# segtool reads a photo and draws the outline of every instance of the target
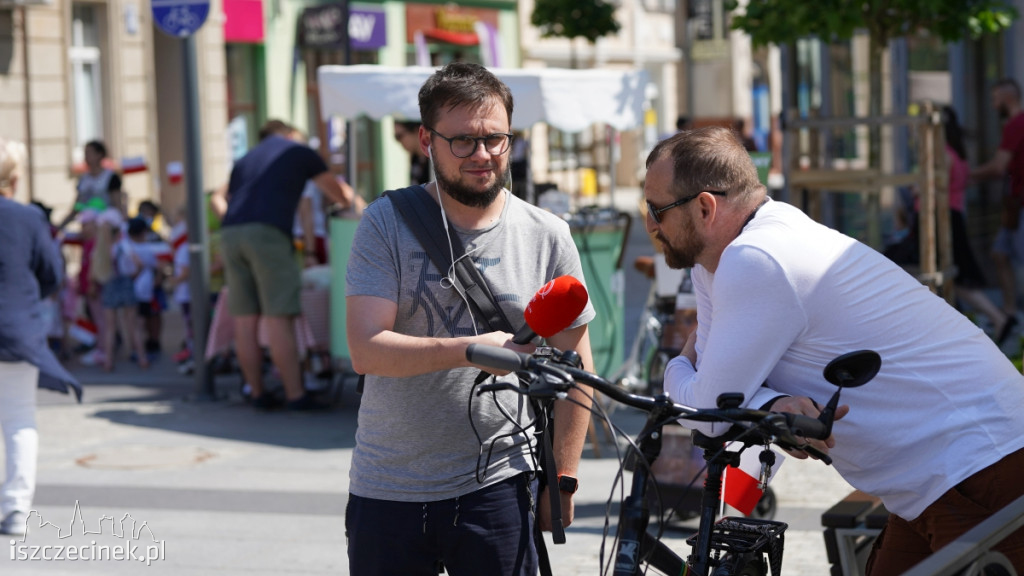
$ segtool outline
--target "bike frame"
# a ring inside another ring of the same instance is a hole
[[[620,516],[618,545],[614,561],[614,576],[635,576],[641,573],[640,564],[645,562],[668,574],[707,576],[717,564],[712,554],[715,547],[715,526],[721,502],[722,479],[727,465],[738,466],[740,453],[723,449],[726,444],[738,438],[742,430],[711,438],[698,434],[694,444],[704,449],[704,456],[707,461],[707,472],[702,494],[699,524],[696,535],[689,540],[692,550],[686,561],[647,532],[650,514],[647,498],[651,466],[659,456],[662,444],[662,427],[672,419],[672,402],[662,395],[657,400],[639,436],[639,457],[644,460],[634,467],[630,493],[625,499]],[[730,521],[735,525],[749,524],[753,530],[762,531],[766,526],[780,536],[787,526],[783,523],[743,518]],[[769,551],[769,541],[765,540],[749,551],[759,556]]]
[[[634,395],[595,374],[578,369],[578,355],[571,351],[548,354],[548,359],[540,359],[500,347],[472,344],[467,347],[466,358],[475,364],[512,372],[529,372],[537,377],[527,388],[506,382],[480,385],[476,393],[507,389],[537,398],[562,399],[575,383],[590,387],[616,401],[648,412],[647,422],[638,439],[639,456],[644,460],[635,467],[630,495],[625,500],[621,514],[614,560],[614,575],[619,576],[636,576],[643,561],[671,574],[707,576],[713,568],[717,574],[748,574],[751,567],[766,572],[763,560],[766,553],[773,576],[778,576],[781,569],[785,523],[745,518],[725,518],[716,523],[724,472],[727,465],[738,465],[739,452],[724,450],[728,442],[741,442],[746,447],[776,444],[782,447],[801,450],[827,464],[831,463],[829,456],[804,440],[829,438],[841,388],[863,385],[874,377],[882,364],[878,354],[869,350],[852,352],[834,359],[824,368],[824,377],[838,388],[817,419],[802,415],[740,408],[744,400],[743,393],[724,393],[718,396],[718,409],[698,409],[673,403],[667,396],[648,397]],[[646,499],[651,465],[660,455],[663,425],[676,419],[733,424],[726,433],[712,438],[695,433],[694,445],[703,448],[708,465],[702,496],[700,521],[696,537],[687,540],[693,551],[687,564],[647,532],[650,514]],[[772,462],[762,454],[762,467]]]
[[[614,576],[635,576],[639,571],[639,567],[645,558],[651,559],[654,552],[658,553],[656,567],[668,574],[682,574],[686,565],[683,560],[666,546],[649,535],[647,531],[650,515],[646,494],[650,475],[650,467],[660,454],[662,443],[661,431],[664,419],[669,416],[668,409],[672,404],[663,396],[664,402],[660,402],[650,411],[640,436],[638,457],[642,459],[634,468],[630,494],[626,497],[620,514],[618,539],[618,543],[614,559]]]

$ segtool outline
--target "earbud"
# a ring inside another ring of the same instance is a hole
[[[428,146],[427,153],[428,159],[432,159],[432,146]]]

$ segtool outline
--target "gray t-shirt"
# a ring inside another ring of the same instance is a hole
[[[466,368],[429,373],[407,378],[389,378],[367,374],[359,411],[356,441],[350,475],[350,491],[361,497],[395,501],[424,502],[454,498],[535,468],[528,443],[533,441],[532,430],[525,429],[533,417],[528,399],[511,392],[476,396],[472,390],[479,370]],[[385,196],[366,208],[356,233],[347,271],[346,294],[382,297],[398,303],[394,330],[403,334],[428,337],[456,337],[488,332],[484,326],[475,327],[465,303],[437,270],[409,228],[397,217],[390,200]],[[514,328],[522,324],[525,306],[542,285],[565,273],[584,281],[579,255],[566,222],[507,193],[504,211],[496,224],[481,230],[462,230],[449,223],[449,230],[459,235],[469,257],[473,259]],[[571,327],[583,326],[595,317],[594,307],[589,303]]]

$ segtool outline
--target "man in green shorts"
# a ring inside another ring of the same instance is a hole
[[[274,408],[280,403],[265,391],[262,376],[262,355],[257,337],[260,318],[267,322],[271,358],[281,375],[287,409],[302,410],[318,407],[303,389],[293,319],[300,314],[301,273],[294,255],[292,228],[296,212],[306,180],[313,180],[320,189],[344,208],[353,204],[355,194],[342,188],[319,155],[313,150],[290,139],[295,130],[283,122],[271,120],[260,131],[261,142],[234,165],[228,186],[228,207],[222,223],[221,244],[229,293],[229,309],[234,320],[236,350],[243,374],[251,389],[251,400],[257,408]]]

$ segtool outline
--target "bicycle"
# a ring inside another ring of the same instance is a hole
[[[634,395],[598,376],[580,369],[576,352],[547,349],[536,355],[525,355],[507,349],[481,345],[469,345],[466,358],[476,364],[519,374],[522,384],[494,383],[481,386],[478,395],[493,390],[511,390],[539,399],[565,399],[569,390],[579,382],[623,404],[646,411],[648,418],[633,447],[640,456],[641,464],[634,470],[630,492],[623,504],[614,548],[613,575],[634,576],[643,573],[641,565],[646,564],[668,574],[707,576],[765,576],[770,568],[773,576],[780,575],[786,523],[776,521],[726,517],[716,522],[724,471],[728,465],[738,466],[740,451],[756,445],[762,447],[760,459],[762,463],[761,484],[766,484],[774,458],[770,443],[791,450],[801,450],[830,465],[832,459],[799,438],[825,439],[829,437],[841,390],[864,385],[876,375],[882,362],[876,352],[865,350],[845,354],[831,361],[824,370],[825,379],[838,387],[817,419],[799,415],[740,408],[744,395],[736,393],[721,394],[716,409],[698,409],[673,403],[665,394],[654,397]],[[694,443],[704,449],[707,470],[697,533],[687,541],[692,550],[685,561],[647,530],[651,515],[646,495],[650,482],[650,467],[660,452],[662,426],[679,419],[733,424],[727,433],[714,438],[696,432]],[[739,443],[744,447],[739,451],[725,450],[728,443]]]
[[[663,345],[664,329],[671,323],[675,310],[675,297],[674,293],[669,297],[659,292],[655,279],[653,258],[638,258],[634,266],[652,281],[645,304],[637,325],[637,332],[627,358],[610,379],[618,385],[632,392],[638,392],[647,395],[656,395],[662,391],[664,371],[668,363],[680,351]]]

